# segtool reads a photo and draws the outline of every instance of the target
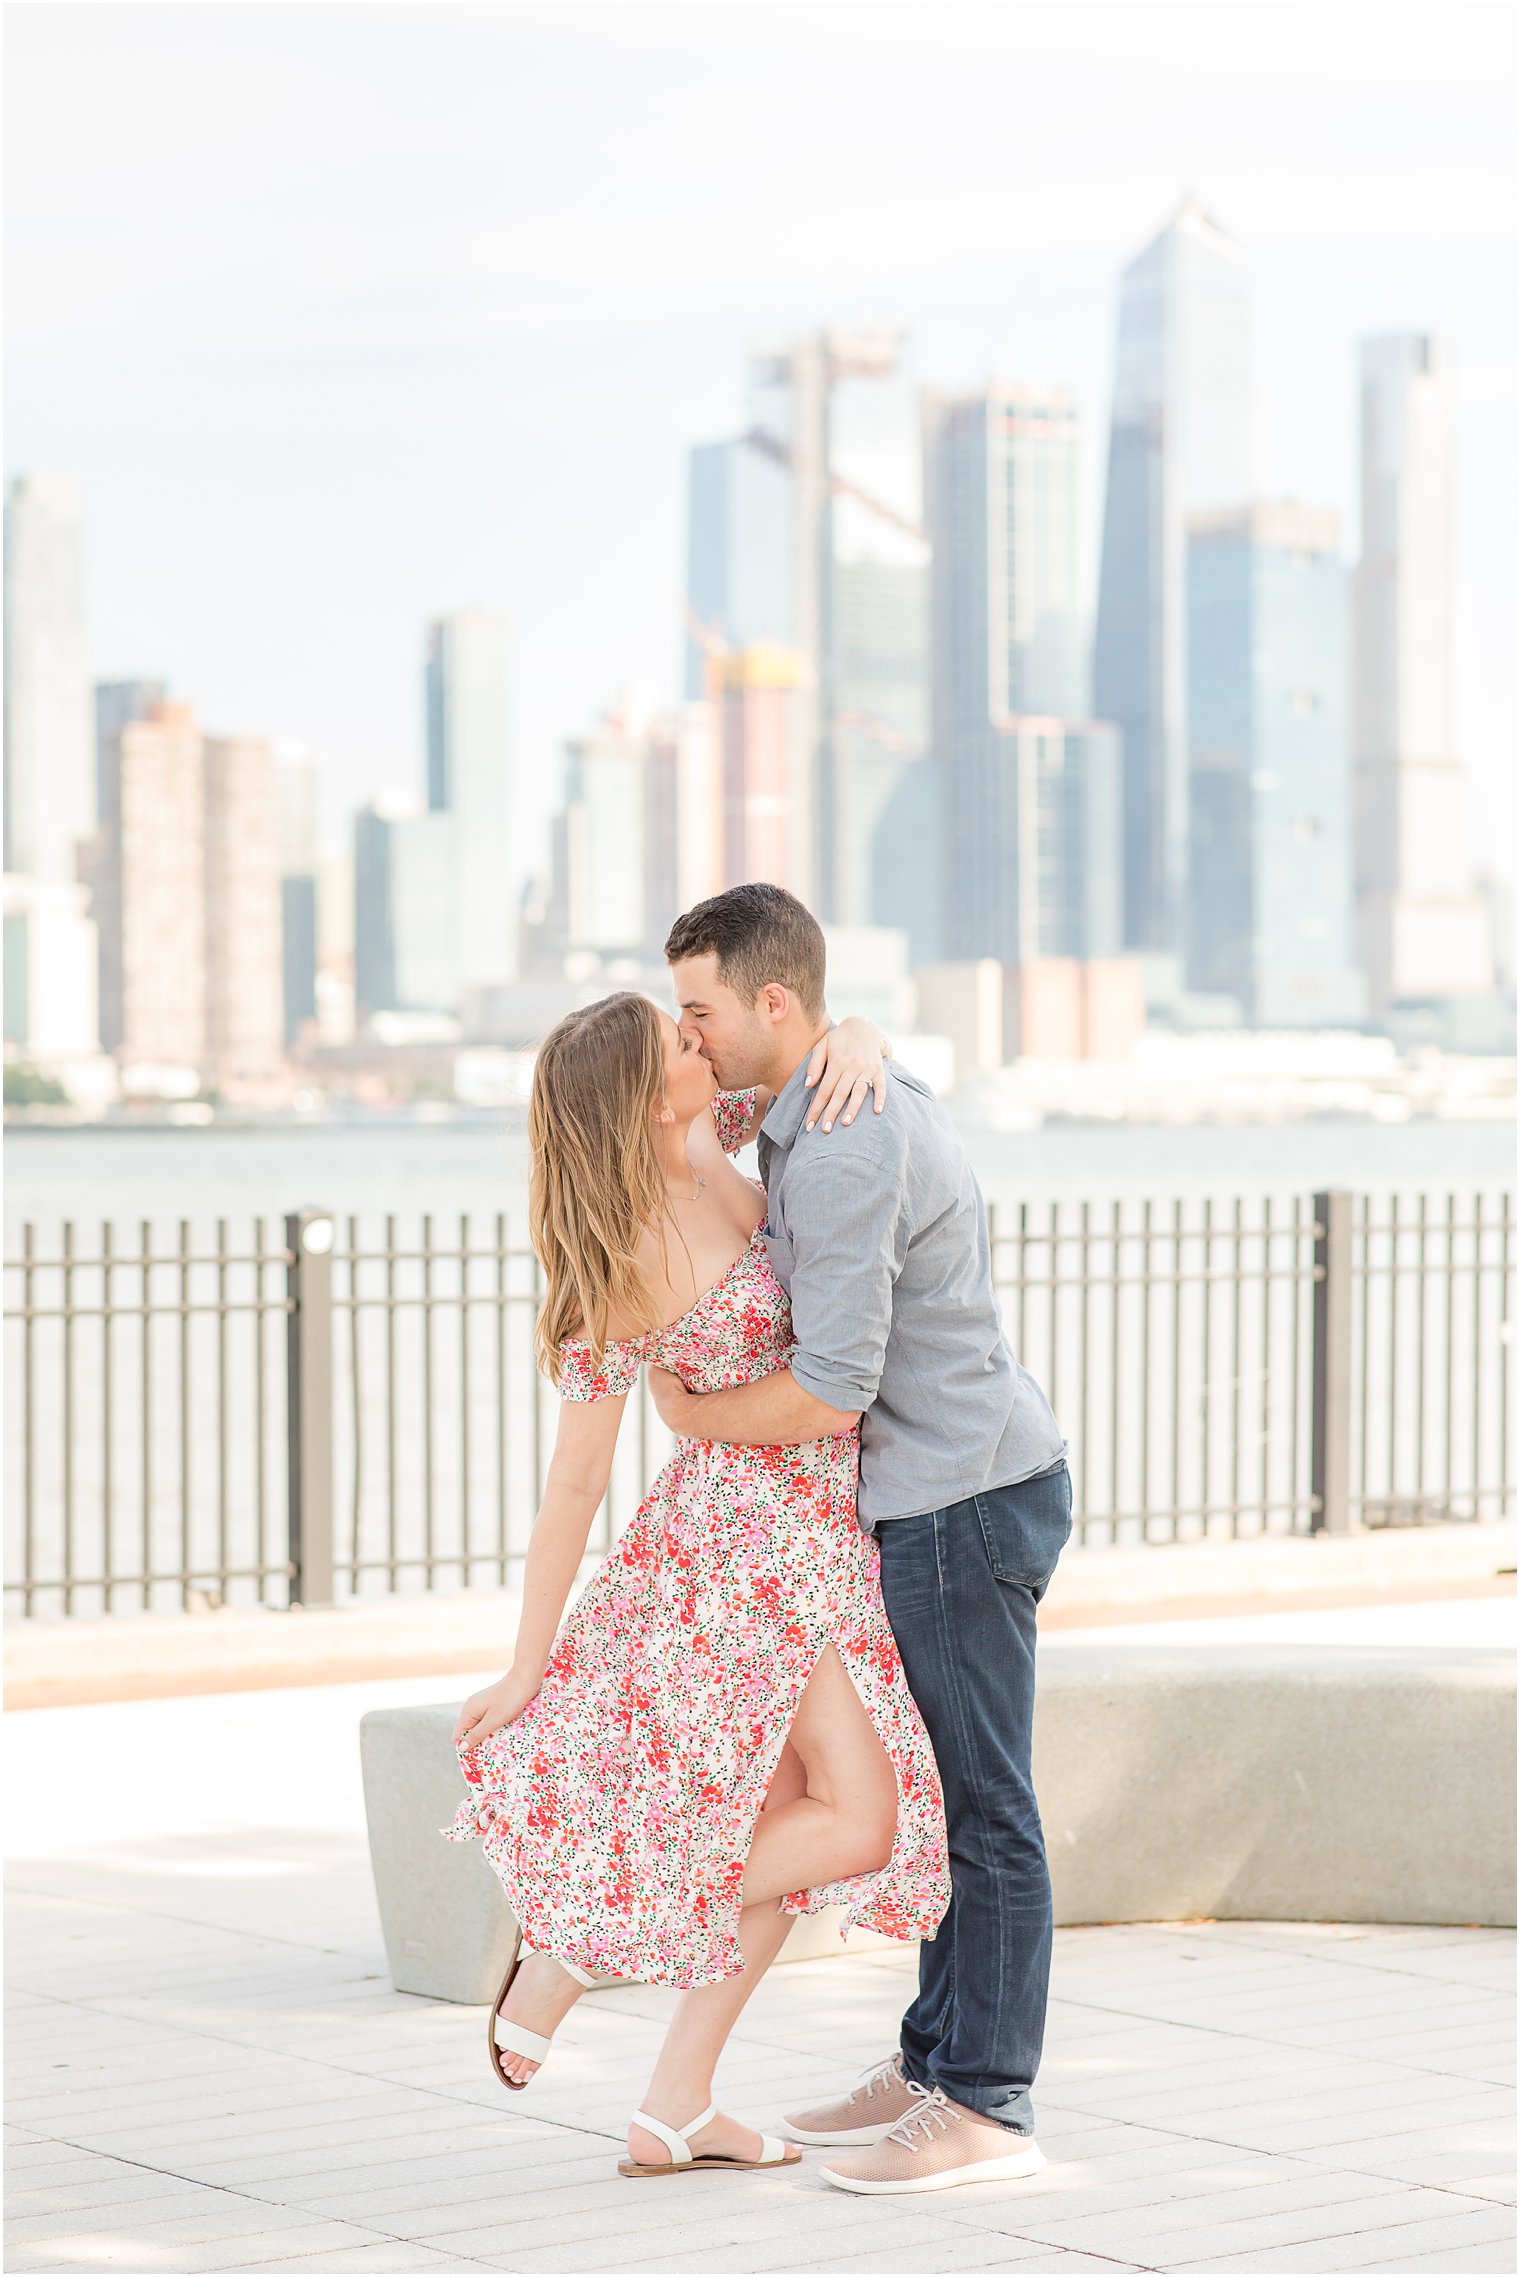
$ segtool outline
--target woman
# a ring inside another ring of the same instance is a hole
[[[506,2086],[524,2087],[591,1971],[684,1988],[619,2171],[631,2177],[779,2164],[801,2154],[714,2111],[711,2074],[734,2021],[798,1915],[842,1902],[852,1920],[902,1939],[932,1935],[949,1901],[942,1804],[930,1743],[906,1685],[879,1594],[876,1550],[855,1519],[859,1426],[809,1444],[763,1448],[682,1441],[619,1543],[559,1624],[609,1477],[622,1408],[645,1359],[673,1369],[698,1389],[753,1380],[787,1363],[790,1312],[760,1239],[765,1197],[725,1159],[746,1143],[769,1101],[765,1094],[718,1095],[696,1040],[641,995],[613,995],[561,1021],[538,1054],[530,1114],[533,1240],[547,1279],[538,1353],[566,1403],[527,1562],[512,1670],[466,1703],[454,1734],[472,1796],[447,1832],[459,1841],[480,1833],[524,1935],[489,2022],[492,2062]],[[834,1029],[821,1096],[852,1075],[846,1031]]]

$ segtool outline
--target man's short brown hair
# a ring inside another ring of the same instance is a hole
[[[825,947],[821,926],[802,902],[783,888],[762,882],[739,885],[700,903],[677,920],[666,939],[664,954],[671,964],[708,953],[716,957],[718,978],[750,1006],[768,983],[787,987],[808,1015],[819,1016],[824,1005]]]

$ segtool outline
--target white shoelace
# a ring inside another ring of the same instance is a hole
[[[900,2083],[899,2058],[894,2055],[863,2075],[854,2092],[858,2093],[863,2088],[867,2099],[873,2098],[878,2087]]]
[[[922,2144],[913,2138],[920,2129],[924,2141],[934,2140],[935,2132],[947,2132],[951,2118],[951,2107],[943,2089],[926,2089],[916,2081],[906,2080],[909,2095],[915,2099],[910,2109],[891,2130],[887,2139],[900,2144],[915,2152]]]

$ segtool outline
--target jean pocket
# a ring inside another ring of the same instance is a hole
[[[1057,1470],[973,1498],[990,1569],[998,1581],[1030,1589],[1037,1602],[1052,1578],[1058,1558],[1072,1531],[1072,1487],[1069,1467],[1063,1463]]]

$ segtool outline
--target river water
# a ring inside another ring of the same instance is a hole
[[[176,1219],[282,1212],[314,1203],[340,1212],[522,1210],[527,1158],[521,1116],[437,1124],[397,1121],[192,1129],[14,1129],[5,1134],[7,1236],[23,1221]],[[1029,1198],[1307,1193],[1324,1186],[1440,1193],[1509,1185],[1515,1161],[1514,1122],[1419,1119],[1393,1125],[1346,1117],[1272,1124],[1049,1123],[1028,1133],[1008,1133],[967,1121],[959,1124],[984,1192],[1001,1207]]]

